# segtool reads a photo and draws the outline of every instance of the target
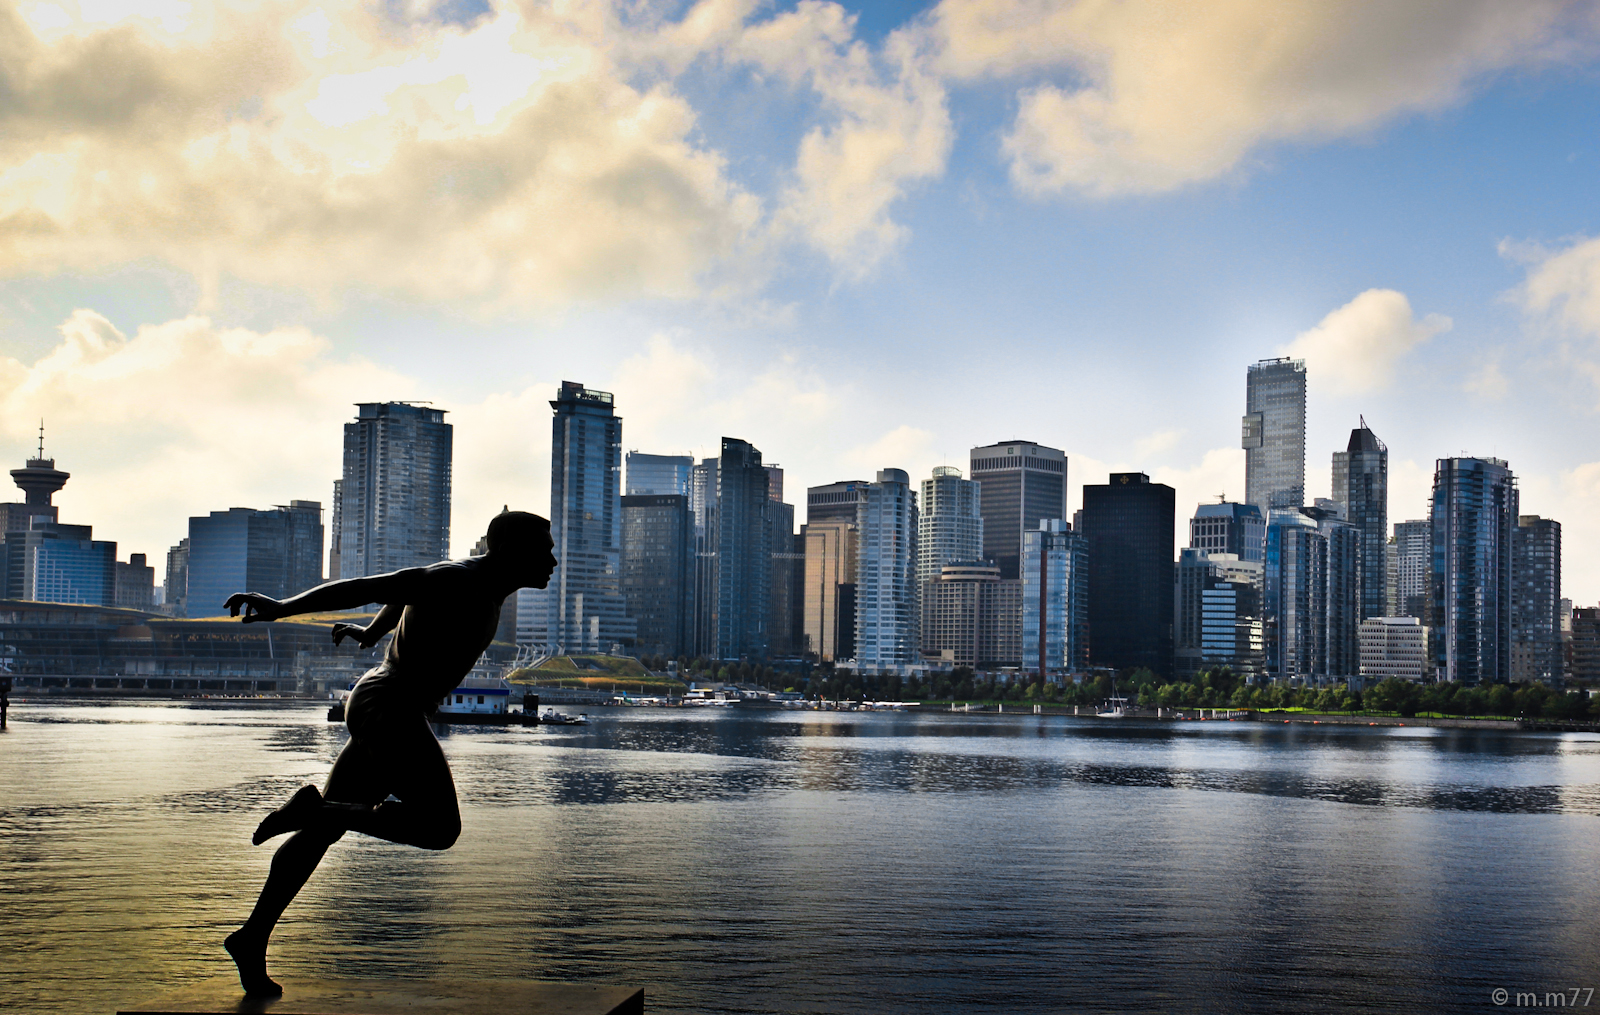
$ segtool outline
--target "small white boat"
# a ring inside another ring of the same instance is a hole
[[[574,716],[558,712],[548,707],[538,712],[538,724],[543,725],[587,725],[589,721],[587,714],[583,713]]]
[[[1122,718],[1127,716],[1126,708],[1128,699],[1120,697],[1111,697],[1106,703],[1106,707],[1096,713],[1096,717],[1111,718]]]

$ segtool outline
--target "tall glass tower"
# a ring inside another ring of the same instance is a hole
[[[1241,445],[1246,451],[1246,502],[1256,505],[1265,518],[1271,510],[1297,508],[1305,504],[1306,367],[1303,360],[1280,358],[1263,360],[1247,368],[1247,410],[1242,420]]]
[[[1480,683],[1507,682],[1511,679],[1513,536],[1518,520],[1519,496],[1514,477],[1505,461],[1492,458],[1455,458],[1437,460],[1433,492],[1430,586],[1435,634],[1433,641],[1434,664],[1441,680]]]
[[[1343,505],[1346,520],[1359,534],[1360,620],[1387,615],[1387,449],[1360,418],[1360,427],[1352,430],[1346,451],[1334,453],[1332,465],[1332,499]]]
[[[856,658],[860,672],[871,673],[918,662],[920,614],[916,576],[917,506],[907,473],[893,468],[878,471],[876,482],[868,485],[858,509],[859,549],[857,559],[856,604]]]
[[[434,563],[449,556],[452,449],[452,426],[443,421],[444,411],[408,402],[358,403],[358,419],[344,426],[343,477],[336,484],[332,542],[337,559],[330,559],[331,578],[354,578]]]
[[[560,654],[597,653],[634,643],[636,627],[627,613],[621,590],[621,421],[615,414],[612,393],[588,389],[578,382],[563,381],[556,399],[550,402],[553,411],[550,521],[555,555],[560,562],[547,589],[521,591],[518,603],[518,640],[544,645]]]

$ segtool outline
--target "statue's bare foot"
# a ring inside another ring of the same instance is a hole
[[[283,988],[268,976],[266,970],[266,940],[256,938],[242,929],[228,936],[223,944],[236,964],[243,989],[248,996],[282,996]]]
[[[301,830],[309,825],[321,809],[322,797],[316,787],[308,785],[297,791],[286,804],[271,813],[261,821],[252,837],[252,843],[257,846],[278,835]]]

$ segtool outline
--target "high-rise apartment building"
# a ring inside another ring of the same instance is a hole
[[[1561,683],[1563,673],[1561,585],[1561,523],[1534,515],[1521,515],[1512,534],[1512,623],[1511,678],[1514,682],[1540,681],[1552,685]]]
[[[187,616],[192,618],[227,615],[223,603],[231,593],[243,591],[259,592],[280,600],[321,584],[324,534],[320,502],[299,500],[267,510],[234,508],[188,519]]]
[[[1172,608],[1174,588],[1175,490],[1164,484],[1151,483],[1144,473],[1112,473],[1106,485],[1084,485],[1081,531],[1088,541],[1090,659],[1091,665],[1119,669],[1146,668],[1161,676],[1170,675],[1172,667]]]
[[[1387,563],[1388,535],[1387,508],[1387,449],[1360,418],[1360,427],[1352,430],[1345,452],[1334,452],[1332,467],[1332,499],[1341,504],[1345,519],[1359,534],[1360,570],[1360,615],[1362,619],[1387,614]]]
[[[1265,535],[1265,517],[1254,504],[1225,502],[1199,505],[1190,523],[1190,547],[1208,553],[1235,554],[1243,560],[1259,562],[1262,558]]]
[[[621,510],[622,420],[615,413],[612,393],[589,389],[579,382],[563,381],[552,406],[551,504],[550,519],[555,556],[560,562],[547,589],[523,589],[518,596],[518,643],[541,644],[560,654],[598,653],[633,645],[637,628],[628,615],[621,589],[622,514]]]
[[[337,547],[336,578],[347,579],[431,564],[449,556],[452,450],[452,426],[444,422],[445,411],[407,402],[359,403],[357,420],[344,426],[343,475],[336,484],[332,539]]]
[[[1574,607],[1571,623],[1570,658],[1567,675],[1570,680],[1588,683],[1600,680],[1600,607]]]
[[[801,539],[804,547],[803,634],[805,652],[823,663],[855,657],[855,594],[859,532],[854,520],[811,521],[802,527]]]
[[[163,591],[163,612],[176,617],[186,617],[189,538],[185,535],[178,543],[169,549],[166,562],[166,570]]]
[[[1343,682],[1359,675],[1359,534],[1353,527],[1322,508],[1274,511],[1269,515],[1264,566],[1264,644],[1268,676],[1297,683]]]
[[[998,566],[982,561],[944,564],[939,579],[922,585],[921,611],[923,630],[924,660],[938,664],[988,670],[1022,666],[1022,581],[1015,579],[1001,579]]]
[[[1306,371],[1304,361],[1280,358],[1263,360],[1247,368],[1247,404],[1241,430],[1241,445],[1246,451],[1246,502],[1256,505],[1265,517],[1274,509],[1295,509],[1306,503],[1305,484]]]
[[[1061,684],[1068,674],[1084,672],[1088,665],[1088,541],[1061,518],[1042,520],[1036,530],[1025,532],[1020,566],[1022,587],[1021,634],[1024,654],[1023,669],[1037,672],[1041,681]]]
[[[692,456],[678,456],[647,454],[631,451],[626,454],[626,496],[655,495],[689,495],[690,478],[695,464]]]
[[[1263,565],[1260,561],[1242,559],[1239,554],[1190,547],[1181,551],[1177,565],[1177,589],[1174,629],[1176,676],[1189,680],[1202,671],[1226,666],[1236,675],[1252,683],[1264,674],[1263,622],[1261,609]]]
[[[714,601],[715,659],[765,659],[769,653],[769,625],[771,606],[771,528],[767,472],[762,463],[761,452],[744,440],[723,437],[718,465],[717,514],[715,533],[716,592]]]
[[[1431,605],[1430,579],[1432,568],[1432,522],[1428,518],[1395,522],[1392,550],[1394,559],[1395,585],[1392,596],[1392,615],[1415,617],[1426,626],[1429,622]]]
[[[114,605],[121,608],[148,611],[154,609],[154,568],[148,565],[146,554],[131,554],[128,562],[116,562],[115,567],[115,582]]]
[[[980,511],[983,522],[983,558],[996,562],[1003,578],[1017,579],[1023,532],[1036,529],[1040,520],[1067,517],[1067,460],[1064,452],[1028,441],[1012,441],[971,449],[969,477],[980,486]]]
[[[628,615],[636,624],[635,647],[639,652],[674,657],[690,652],[691,640],[694,549],[693,527],[686,494],[638,494],[621,498],[621,588]]]
[[[920,660],[918,630],[921,622],[916,581],[918,511],[908,475],[902,469],[880,469],[875,483],[868,484],[858,508],[857,525],[859,536],[856,585],[856,660],[860,672],[873,673],[913,664]]]
[[[920,585],[939,580],[945,563],[972,562],[983,559],[983,521],[980,505],[980,490],[978,482],[963,479],[960,469],[950,466],[934,467],[931,478],[922,480],[918,540],[917,580]]]
[[[1511,680],[1513,532],[1517,526],[1519,498],[1514,476],[1505,461],[1492,458],[1453,458],[1437,460],[1432,501],[1432,567],[1430,576],[1434,638],[1433,648],[1435,672],[1440,680],[1485,683],[1505,682]]]
[[[716,653],[715,611],[717,580],[716,535],[717,521],[718,458],[707,457],[691,468],[689,484],[689,505],[694,526],[695,554],[692,633],[693,646],[692,655],[714,659]]]
[[[825,662],[855,658],[856,579],[859,544],[858,512],[869,484],[864,481],[843,481],[807,489],[807,521],[801,530],[800,542],[804,545],[804,584],[802,598],[804,651]]]
[[[803,610],[805,559],[804,546],[795,532],[793,505],[781,501],[782,470],[770,465],[767,469],[769,486],[768,519],[768,540],[770,563],[768,639],[768,654],[775,658],[789,658],[804,654]]]

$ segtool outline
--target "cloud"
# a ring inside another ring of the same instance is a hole
[[[1463,389],[1480,395],[1492,401],[1503,401],[1509,392],[1509,382],[1498,361],[1491,361],[1473,373],[1463,384]]]
[[[1478,79],[1497,70],[1554,60],[1593,48],[1595,23],[1584,5],[1556,0],[1536,0],[1510,5],[1488,0],[1449,3],[1367,4],[1311,3],[1265,5],[1249,0],[1223,0],[1202,4],[1089,0],[1072,4],[1015,0],[943,0],[927,20],[929,46],[942,73],[959,80],[1031,78],[1017,93],[1018,115],[1002,143],[1016,186],[1035,196],[1069,189],[1093,196],[1159,192],[1219,177],[1245,162],[1251,152],[1275,141],[1313,141],[1359,134],[1404,115],[1441,109],[1460,101]]]
[[[1321,382],[1326,380],[1337,393],[1361,394],[1383,389],[1392,383],[1399,360],[1410,350],[1453,326],[1450,317],[1432,313],[1419,321],[1415,319],[1408,299],[1396,290],[1367,289],[1345,305],[1327,315],[1316,327],[1301,333],[1281,352],[1292,357],[1304,358]]]
[[[728,181],[722,156],[694,144],[695,111],[666,85],[633,85],[608,54],[605,19],[588,6],[501,5],[466,27],[430,20],[398,25],[384,19],[383,6],[345,0],[310,10],[288,5],[167,5],[152,15],[86,16],[116,5],[34,5],[32,22],[11,9],[0,10],[0,66],[9,89],[0,109],[0,273],[44,273],[159,258],[214,283],[219,274],[322,292],[358,286],[448,302],[538,309],[617,294],[694,295],[701,275],[737,251],[761,216],[758,200]]]
[[[1520,258],[1531,262],[1526,280],[1514,295],[1525,309],[1531,313],[1549,317],[1569,332],[1594,339],[1600,339],[1600,237],[1576,240],[1564,249],[1554,252],[1523,251]],[[1501,243],[1502,255],[1512,256],[1514,252],[1509,244]]]
[[[341,469],[341,424],[353,417],[352,401],[417,397],[414,381],[361,359],[332,357],[326,341],[299,328],[264,332],[218,328],[205,318],[193,317],[140,328],[131,339],[94,311],[78,310],[61,326],[61,343],[31,366],[9,359],[0,360],[0,430],[19,460],[32,445],[37,420],[46,420],[46,450],[73,478],[56,498],[64,522],[96,525],[96,537],[119,540],[121,554],[144,552],[156,559],[186,531],[186,517],[236,506],[265,507],[298,498],[330,503],[332,486]]]

